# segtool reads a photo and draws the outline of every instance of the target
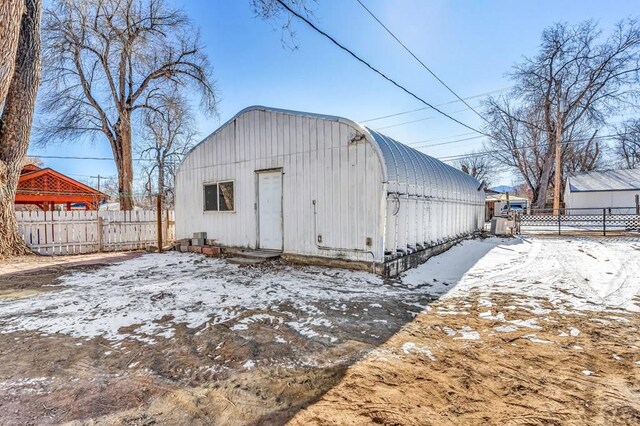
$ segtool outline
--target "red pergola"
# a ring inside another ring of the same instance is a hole
[[[107,195],[97,190],[60,173],[50,168],[40,168],[32,164],[24,167],[18,182],[15,204],[28,204],[35,205],[44,210],[55,210],[55,205],[60,204],[65,205],[67,210],[71,210],[71,204],[84,203],[86,210],[97,210],[100,203],[109,198]]]

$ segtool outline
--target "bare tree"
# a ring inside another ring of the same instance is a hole
[[[457,161],[457,167],[462,171],[470,175],[488,187],[492,184],[497,172],[497,166],[489,155],[482,155],[477,152],[471,152],[469,155]]]
[[[640,167],[640,119],[635,119],[624,122],[617,131],[616,140],[614,150],[616,159],[622,166],[622,167],[631,169]]]
[[[38,167],[42,167],[44,166],[44,162],[38,157],[32,157],[26,156],[23,161],[22,163],[22,167],[29,165],[34,165]]]
[[[167,6],[164,0],[57,0],[45,11],[44,35],[47,66],[46,78],[49,88],[43,106],[49,117],[40,134],[40,141],[66,141],[70,138],[103,135],[111,145],[117,168],[120,206],[124,211],[133,208],[132,118],[136,112],[154,107],[154,98],[161,93],[187,87],[195,88],[201,95],[201,106],[208,112],[216,112],[216,98],[208,60],[203,51],[198,31],[182,11]]]
[[[143,144],[140,148],[140,157],[149,160],[143,167],[143,172],[147,178],[145,189],[148,195],[161,194],[169,205],[173,202],[175,171],[177,165],[193,145],[196,136],[193,118],[186,99],[175,93],[159,98],[157,107],[146,111],[143,118],[143,129],[144,135]]]
[[[24,0],[4,0],[0,5],[0,106],[1,108],[4,104],[14,72],[18,42],[21,25],[21,20],[25,7]]]
[[[498,99],[490,98],[487,102],[486,115],[490,121],[489,132],[491,136],[489,146],[495,162],[518,171],[532,196],[532,204],[538,207],[543,207],[546,200],[546,193],[551,177],[553,148],[544,140],[543,133],[537,125],[540,119],[540,114],[539,110],[522,105],[516,106],[513,100],[507,97]]]
[[[555,172],[554,162],[555,144],[548,141],[539,125],[541,118],[540,109],[524,104],[514,107],[514,100],[507,98],[490,98],[487,103],[487,116],[491,122],[490,131],[491,138],[489,145],[492,157],[496,163],[518,170],[532,198],[532,204],[537,208],[543,208],[549,199],[548,189],[553,187]],[[566,134],[561,153],[563,159],[562,170],[563,174],[579,171],[588,171],[598,168],[603,160],[601,146],[596,132],[589,134],[586,129],[576,124]]]
[[[561,203],[563,175],[568,156],[578,153],[577,135],[580,134],[580,140],[589,139],[587,129],[598,129],[604,126],[608,117],[621,108],[626,107],[636,99],[639,93],[640,49],[640,26],[636,20],[628,20],[619,23],[608,37],[602,41],[601,32],[591,20],[572,26],[565,24],[557,24],[543,31],[540,52],[535,57],[526,59],[516,67],[512,77],[516,84],[509,96],[510,108],[515,114],[504,108],[504,103],[489,101],[489,111],[514,122],[506,128],[515,125],[525,137],[531,138],[536,150],[526,151],[527,164],[519,166],[519,170],[530,167],[538,177],[536,203],[541,208],[547,198],[546,193],[549,187],[554,189],[553,205],[556,212]],[[594,136],[592,143],[581,145],[590,152],[582,157],[584,166],[595,165],[600,152]],[[504,141],[497,140],[495,144],[502,145]]]
[[[273,22],[280,26],[281,32],[281,40],[283,45],[293,50],[297,49],[296,36],[295,29],[293,25],[294,16],[287,11],[280,2],[285,2],[288,6],[297,10],[305,16],[313,16],[313,5],[317,0],[249,0],[255,16],[263,20]]]
[[[40,83],[41,71],[40,23],[41,7],[41,0],[24,0],[25,12],[21,18],[18,42],[14,56],[13,74],[4,101],[0,123],[0,236],[0,257],[29,253],[28,249],[18,232],[14,203],[18,182],[28,148],[37,91]]]

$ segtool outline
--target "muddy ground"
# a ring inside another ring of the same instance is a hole
[[[248,322],[246,330],[235,327],[244,318],[253,318],[263,312],[248,309],[236,320],[194,329],[178,324],[171,339],[156,338],[157,343],[151,345],[132,338],[116,343],[103,338],[81,339],[63,335],[23,331],[0,334],[0,424],[7,425],[76,423],[81,424],[282,424],[338,383],[349,366],[390,337],[420,310],[397,300],[390,300],[369,311],[367,302],[355,302],[340,310],[326,309],[335,313],[331,320],[340,326],[333,328],[334,341],[304,336],[270,318]],[[104,267],[105,260],[96,265],[55,266],[0,276],[0,298],[32,297],[43,292],[59,291],[58,278],[63,274],[92,271]],[[260,274],[262,269],[282,269],[290,266],[274,262],[254,268],[242,268],[249,274]],[[290,311],[295,316],[295,307],[279,306],[279,311]],[[260,365],[252,365],[248,360],[261,360]],[[277,317],[278,313],[268,312],[270,317]],[[156,322],[170,321],[169,316]],[[423,297],[422,304],[432,300]]]
[[[640,425],[640,272],[640,240],[544,240],[474,241],[439,256],[401,280],[383,282],[366,274],[333,269],[293,267],[279,261],[242,269],[222,261],[191,255],[169,255],[164,260],[146,255],[133,259],[131,268],[110,269],[109,262],[57,266],[0,274],[0,424],[232,425],[283,424],[353,425],[368,424],[405,425],[487,424],[492,425]],[[151,326],[132,321],[116,335],[107,329],[86,335],[95,317],[73,313],[86,310],[94,315],[135,315],[138,305],[156,309]],[[236,309],[226,300],[254,291],[274,293],[255,303],[242,298],[243,305],[265,307]],[[178,320],[194,310],[218,316],[192,327]],[[47,331],[71,318],[79,323],[62,333]],[[219,309],[198,301],[205,297],[230,306]],[[124,293],[151,300],[142,304],[123,297]],[[107,296],[96,287],[112,285],[114,297]],[[197,292],[190,301],[179,298],[181,291]],[[79,286],[77,280],[86,278],[97,285]],[[210,283],[212,288],[200,298],[198,290]],[[76,276],[74,287],[64,277]],[[72,311],[56,305],[72,303]],[[72,296],[58,297],[69,290]]]

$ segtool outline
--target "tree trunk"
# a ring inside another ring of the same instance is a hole
[[[18,41],[20,36],[21,20],[24,10],[24,0],[3,0],[0,3],[0,110],[5,101],[15,70]]]
[[[164,201],[164,196],[165,189],[164,182],[165,176],[165,172],[164,168],[165,164],[164,160],[159,160],[161,161],[158,161],[158,194],[162,196]]]
[[[133,194],[133,169],[132,146],[130,112],[122,112],[116,126],[116,147],[114,147],[114,151],[118,173],[118,185],[120,210],[132,210],[135,204]]]
[[[538,187],[538,195],[535,208],[540,209],[544,209],[546,205],[547,193],[549,186],[551,175],[551,160],[546,160],[544,168],[540,180]]]
[[[542,170],[538,184],[538,196],[535,207],[541,209],[545,208],[547,199],[547,193],[550,185],[553,167],[555,147],[553,143],[554,139],[553,138],[549,138],[550,143],[542,163]]]
[[[540,196],[539,193],[539,186],[536,185],[534,188],[534,186],[530,186],[530,188],[532,196],[532,202],[531,204],[532,208],[537,209],[539,208],[539,203],[538,201]]]
[[[14,203],[16,191],[23,163],[28,147],[36,97],[41,77],[41,56],[40,33],[41,0],[25,0],[26,12],[22,18],[13,76],[7,94],[0,122],[0,236],[0,257],[24,254],[30,252],[19,234],[15,217]]]

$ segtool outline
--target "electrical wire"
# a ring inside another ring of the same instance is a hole
[[[356,0],[357,3],[380,25],[385,29],[388,34],[392,36],[399,45],[406,51],[427,71],[443,86],[456,97],[456,98],[487,123],[491,124],[488,120],[462,98],[449,86],[439,77],[420,59],[385,25],[370,9],[365,6],[361,0]]]
[[[61,191],[47,190],[20,189],[16,189],[16,193],[31,195],[53,195],[76,196],[90,196],[94,197],[103,198],[103,196],[98,194],[86,192]],[[118,193],[117,196],[141,196],[147,193],[140,191],[138,192],[126,192]]]
[[[308,19],[293,9],[282,0],[276,0],[278,3],[293,15],[304,22],[317,32],[325,37],[342,50],[346,52],[355,59],[403,91],[433,110],[455,122],[462,126],[480,134],[485,134],[485,133],[470,126],[442,111],[402,85],[397,82],[361,58],[348,48],[343,45],[330,35],[319,28]]]
[[[437,159],[444,162],[461,160],[462,159],[480,157],[497,153],[506,152],[510,152],[514,150],[519,150],[537,147],[548,146],[552,145],[556,142],[551,142],[547,143],[544,143],[515,147],[481,151],[474,153],[463,154],[450,156],[437,157]],[[592,138],[577,139],[564,142],[560,143],[565,145],[594,140],[602,140],[615,139],[618,135],[605,135]]]
[[[90,157],[68,156],[41,155],[37,154],[27,154],[27,156],[32,157],[36,157],[46,159],[54,159],[77,160],[86,160],[107,161],[115,161],[114,157]],[[133,158],[132,161],[154,161],[153,159],[137,158]]]
[[[436,118],[436,116],[427,116],[429,117],[424,117],[419,119],[403,122],[385,126],[377,128],[373,130],[381,130],[400,126],[428,120],[431,119]],[[468,108],[463,108],[465,109],[462,109],[450,112],[449,114],[455,114],[463,112],[468,111]]]
[[[464,133],[460,134],[445,136],[434,138],[427,139],[419,141],[415,141],[404,144],[409,146],[421,143],[430,142],[447,139],[472,135],[476,135],[475,134],[474,132],[467,132],[469,133]],[[479,136],[477,137],[481,137],[483,136]]]
[[[453,144],[481,138],[485,137],[481,135],[479,136],[469,137],[455,140],[451,141],[436,143],[432,144],[418,145],[407,145],[415,149],[420,149],[438,146]]]
[[[359,123],[365,123],[384,119],[407,114],[428,109],[428,107],[423,107],[414,109],[391,114],[359,121]],[[511,86],[470,96],[462,99],[468,100],[486,96],[496,93],[502,92],[508,90],[512,88]],[[456,103],[461,102],[458,100],[454,100],[443,103],[435,105],[439,107]]]

